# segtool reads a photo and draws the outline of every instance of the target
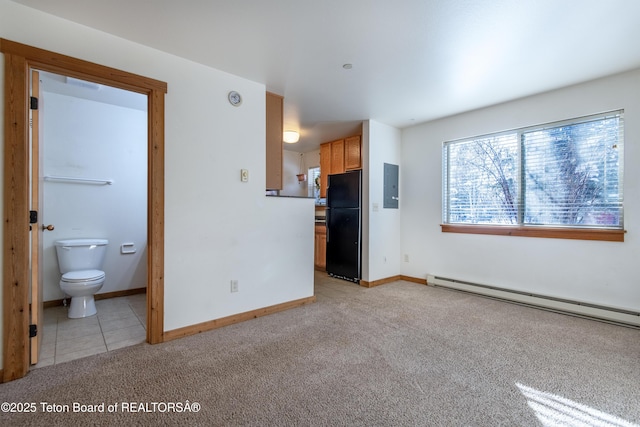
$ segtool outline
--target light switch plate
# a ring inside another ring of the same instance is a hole
[[[249,173],[248,169],[241,169],[241,182],[248,182],[249,178]]]

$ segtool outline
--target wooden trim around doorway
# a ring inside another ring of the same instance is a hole
[[[29,233],[28,212],[29,208],[28,113],[26,105],[28,90],[26,59],[22,56],[11,54],[5,54],[4,111],[4,159],[3,192],[4,213],[3,246],[3,376],[4,382],[26,375],[29,365]]]
[[[2,383],[23,377],[29,369],[29,224],[28,218],[29,196],[28,70],[32,68],[52,72],[148,95],[148,216],[147,341],[152,344],[164,341],[164,135],[164,96],[167,91],[167,83],[0,38],[0,50],[4,55],[5,62],[4,91],[4,172],[3,177],[4,227],[2,252],[3,268],[3,352]]]

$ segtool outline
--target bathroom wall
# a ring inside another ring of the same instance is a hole
[[[58,83],[44,78],[41,100],[43,176],[55,176],[113,180],[113,185],[44,181],[40,187],[45,201],[41,212],[43,224],[55,225],[55,230],[43,233],[44,255],[43,292],[44,302],[65,297],[59,286],[60,275],[54,243],[57,239],[80,238],[107,238],[109,242],[104,268],[106,279],[100,293],[146,287],[146,268],[147,150],[146,143],[147,135],[146,96],[136,94],[142,100],[143,110],[50,92],[50,88],[58,89]],[[136,252],[124,255],[119,247],[124,243],[134,243]],[[119,91],[102,87],[98,89],[85,89],[87,96],[94,96],[106,91]]]

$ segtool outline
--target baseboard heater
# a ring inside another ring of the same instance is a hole
[[[640,313],[632,311],[563,299],[525,292],[505,289],[497,287],[438,276],[427,275],[427,283],[431,285],[449,288],[481,295],[558,312],[596,319],[613,323],[640,328]]]

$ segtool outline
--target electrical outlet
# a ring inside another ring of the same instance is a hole
[[[230,289],[231,292],[238,292],[239,289],[238,284],[238,280],[231,280],[231,284]]]
[[[408,254],[404,254],[404,258],[403,256],[404,262],[409,262],[409,256]]]

